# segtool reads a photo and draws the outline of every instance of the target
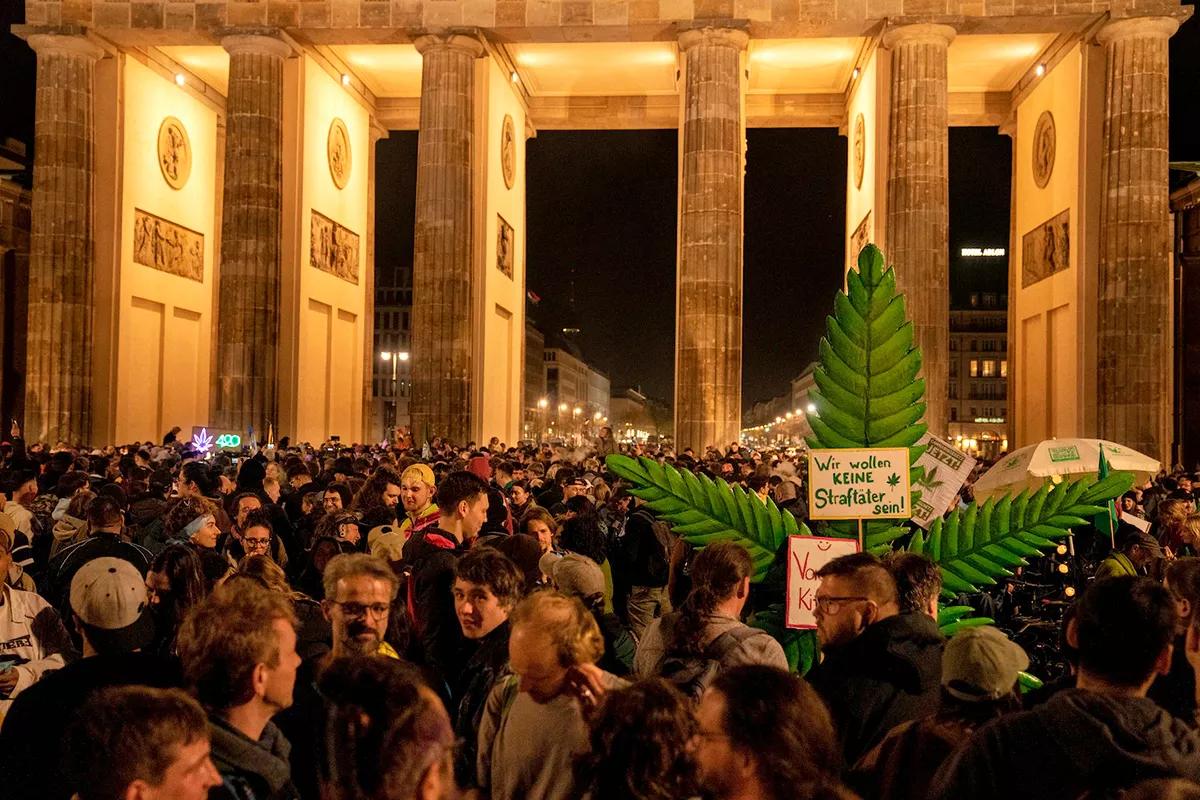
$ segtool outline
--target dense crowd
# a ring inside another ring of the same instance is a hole
[[[1191,481],[1181,471],[1121,497],[1118,524],[1081,544],[1085,585],[1062,616],[1059,652],[1070,671],[1034,691],[1020,691],[1030,656],[996,626],[966,627],[947,640],[937,626],[942,574],[929,558],[909,552],[847,554],[824,565],[815,597],[819,658],[802,677],[775,636],[746,622],[754,611],[780,601],[756,583],[750,552],[732,541],[694,549],[607,471],[603,456],[624,450],[733,483],[805,520],[802,454],[730,447],[702,453],[617,444],[607,428],[590,448],[434,442],[421,447],[266,445],[235,454],[199,452],[172,431],[160,442],[93,450],[26,443],[15,426],[2,448],[0,535],[0,794],[7,798],[403,800],[472,797],[514,800],[873,798],[1200,798],[1200,738],[1195,671],[1200,665],[1200,522]]]

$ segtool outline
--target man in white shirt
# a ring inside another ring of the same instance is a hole
[[[59,615],[43,598],[35,593],[12,588],[0,580],[0,718],[6,712],[12,701],[19,693],[38,681],[45,672],[62,668],[76,654]],[[7,575],[12,562],[13,536],[7,531],[0,528],[0,576]]]

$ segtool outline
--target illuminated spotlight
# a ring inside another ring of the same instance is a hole
[[[852,72],[852,80],[857,80],[860,75],[860,69],[857,67],[855,67]]]
[[[1076,589],[1071,586],[1067,586],[1064,590],[1064,595],[1069,598],[1076,596]]]
[[[1055,549],[1059,555],[1064,555],[1068,552],[1068,548],[1065,544],[1061,544]]]
[[[400,361],[407,361],[410,359],[410,355],[408,351],[401,351],[396,355]]]
[[[351,83],[351,79],[349,73],[342,73],[340,78],[341,84],[345,87],[349,87]]]
[[[1040,78],[1045,75],[1046,71],[1046,65],[1043,63],[1038,63],[1035,69],[1035,75]]]
[[[816,407],[814,403],[811,403],[807,404],[807,409],[808,413],[812,413],[816,411]]]
[[[176,73],[174,76],[174,81],[178,87],[182,87],[185,85],[186,81],[185,75],[182,73]]]
[[[520,82],[520,78],[517,72],[514,69],[510,74],[510,78],[511,82],[515,84]]]
[[[1069,572],[1069,566],[1063,562],[1058,565],[1058,573],[1065,574]]]

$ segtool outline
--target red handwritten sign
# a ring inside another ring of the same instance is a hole
[[[786,627],[797,629],[812,629],[816,627],[815,612],[815,594],[822,580],[815,573],[836,557],[858,552],[858,542],[853,539],[805,536],[791,536],[789,540],[787,587]]]

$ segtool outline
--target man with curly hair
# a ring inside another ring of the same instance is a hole
[[[496,684],[488,697],[479,731],[477,777],[483,796],[498,800],[518,800],[535,797],[544,800],[565,800],[573,796],[572,766],[576,756],[589,750],[588,732],[585,717],[594,710],[606,691],[627,686],[626,682],[594,665],[603,653],[603,637],[591,613],[578,600],[554,591],[538,591],[518,604],[510,616],[510,665],[514,674]]]

